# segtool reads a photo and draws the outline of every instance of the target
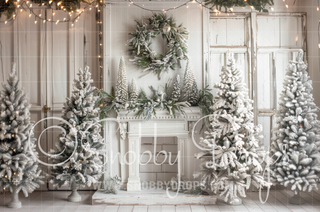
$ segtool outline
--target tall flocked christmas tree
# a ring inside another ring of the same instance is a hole
[[[117,79],[116,86],[115,100],[120,103],[123,104],[124,104],[127,102],[128,98],[128,85],[126,72],[126,68],[124,60],[124,57],[121,57],[119,67]]]
[[[25,196],[34,191],[42,182],[42,176],[40,176],[41,171],[38,166],[37,159],[38,155],[35,148],[35,142],[36,140],[32,131],[33,125],[30,121],[30,114],[29,110],[31,106],[28,102],[27,96],[23,90],[19,89],[19,82],[14,65],[8,80],[7,79],[8,84],[3,85],[4,90],[1,92],[0,103],[1,108],[0,125],[0,186],[1,190],[10,190],[12,193],[12,202],[9,203],[9,207],[21,207],[21,203],[18,198],[18,193],[22,190]]]
[[[300,49],[296,61],[290,61],[283,86],[284,87],[279,100],[279,109],[277,113],[277,126],[274,131],[274,136],[270,152],[275,160],[271,168],[274,172],[274,180],[282,185],[287,186],[291,185],[291,190],[294,191],[294,197],[290,199],[290,203],[297,204],[302,204],[303,200],[299,196],[299,191],[311,191],[317,189],[317,181],[320,171],[320,156],[319,152],[320,138],[320,127],[316,112],[318,111],[318,107],[315,105],[312,93],[312,83],[306,71],[307,66],[303,61],[303,51]]]
[[[79,79],[74,79],[74,83],[71,98],[68,98],[63,108],[63,114],[62,118],[68,122],[69,124],[61,122],[61,125],[66,131],[61,133],[59,140],[56,145],[57,151],[55,154],[56,156],[52,157],[53,164],[59,164],[68,161],[61,165],[54,166],[51,171],[52,179],[51,181],[55,187],[58,187],[69,184],[71,187],[73,192],[68,198],[68,200],[73,202],[80,201],[81,197],[77,192],[77,186],[89,186],[93,183],[97,183],[103,172],[103,164],[101,155],[104,151],[104,143],[100,134],[101,126],[99,122],[98,114],[99,108],[95,107],[95,104],[98,97],[93,95],[94,87],[91,87],[92,81],[88,66],[83,72],[80,68],[78,75]]]
[[[235,62],[232,54],[230,53],[228,67],[224,67],[220,76],[222,81],[214,86],[219,89],[213,108],[214,111],[210,118],[211,125],[209,129],[206,133],[207,135],[205,139],[201,138],[200,143],[203,148],[203,152],[196,154],[197,158],[202,160],[200,167],[200,171],[196,172],[195,176],[201,176],[201,181],[203,185],[210,188],[221,195],[225,195],[224,201],[234,205],[243,203],[238,196],[245,197],[245,190],[249,188],[251,184],[258,188],[261,186],[271,186],[264,179],[262,175],[262,163],[264,159],[265,152],[260,149],[258,144],[260,136],[259,135],[262,129],[260,125],[255,126],[253,122],[254,117],[252,104],[253,100],[249,99],[247,90],[241,78],[241,73],[235,66]]]

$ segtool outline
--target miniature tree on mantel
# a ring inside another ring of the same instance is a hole
[[[128,98],[128,86],[126,70],[126,66],[124,61],[124,57],[121,57],[120,60],[119,68],[118,73],[115,92],[115,100],[120,103],[123,104],[124,104],[127,102]]]
[[[195,79],[193,71],[191,65],[191,63],[188,59],[185,71],[183,84],[182,93],[183,97],[191,104],[192,104],[191,102],[192,100],[190,99],[192,94],[192,91],[194,84]]]
[[[312,82],[309,78],[307,71],[306,73],[307,66],[303,61],[303,51],[300,49],[296,61],[291,61],[288,67],[282,92],[280,96],[279,105],[279,109],[277,113],[277,126],[274,130],[274,135],[270,153],[273,157],[275,161],[271,168],[274,172],[274,178],[275,182],[285,186],[291,185],[291,189],[295,195],[288,201],[293,204],[303,204],[304,200],[299,195],[299,191],[308,191],[317,190],[317,180],[319,179],[320,167],[320,156],[319,152],[320,142],[320,127],[316,112],[318,111],[318,107],[315,105],[312,93]]]
[[[1,110],[0,121],[0,187],[2,191],[9,190],[12,194],[12,200],[8,206],[13,208],[17,208],[21,207],[21,203],[19,200],[18,193],[22,190],[25,196],[32,192],[43,183],[40,169],[38,165],[38,154],[35,148],[35,138],[32,130],[33,124],[30,120],[30,106],[27,96],[24,92],[24,90],[19,89],[19,81],[16,72],[16,66],[14,65],[8,80],[7,79],[8,84],[3,85],[4,90],[1,92],[0,103]]]

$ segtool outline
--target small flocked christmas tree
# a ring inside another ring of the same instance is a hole
[[[32,192],[43,183],[41,179],[44,177],[40,176],[41,170],[39,170],[37,161],[38,155],[35,149],[35,139],[32,129],[33,125],[30,121],[30,114],[29,110],[31,106],[28,102],[27,96],[23,90],[19,89],[19,82],[14,65],[8,80],[7,79],[8,84],[3,85],[4,90],[1,92],[0,103],[1,108],[0,125],[0,187],[2,191],[9,190],[12,194],[12,202],[9,203],[9,207],[21,207],[21,203],[18,198],[18,193],[22,190],[25,196]]]
[[[120,103],[123,104],[124,104],[127,102],[128,98],[128,85],[126,71],[126,66],[124,61],[124,57],[121,57],[119,67],[117,79],[116,86],[115,100]]]
[[[185,72],[184,77],[182,92],[184,98],[190,103],[191,103],[190,101],[192,90],[192,88],[194,84],[195,79],[193,71],[191,65],[191,63],[188,59]]]
[[[229,64],[222,69],[221,82],[215,85],[219,90],[213,107],[214,111],[210,119],[211,125],[204,140],[202,137],[200,143],[205,150],[195,156],[203,161],[200,166],[201,170],[196,173],[195,176],[202,176],[201,180],[203,185],[210,188],[221,195],[225,195],[225,201],[231,204],[241,204],[242,200],[237,196],[245,197],[245,190],[249,188],[251,184],[258,188],[261,186],[270,186],[263,178],[262,173],[262,162],[266,153],[260,149],[258,144],[261,130],[261,126],[254,126],[254,117],[252,104],[253,100],[249,99],[247,90],[241,80],[241,73],[235,66],[233,55],[230,55]]]
[[[294,191],[295,196],[290,199],[290,203],[297,204],[302,204],[303,200],[299,196],[299,191],[308,191],[317,190],[317,181],[319,177],[320,169],[320,156],[319,152],[320,138],[320,127],[316,112],[318,111],[318,107],[315,105],[312,93],[312,82],[309,78],[307,71],[306,73],[307,66],[303,61],[303,51],[300,49],[296,61],[290,61],[285,79],[283,91],[280,96],[279,105],[279,109],[277,113],[277,126],[274,131],[274,135],[270,153],[275,161],[271,168],[274,172],[274,181],[285,186],[291,185],[291,190]]]
[[[56,156],[52,157],[53,164],[64,164],[54,166],[51,171],[52,178],[51,183],[53,183],[54,187],[60,187],[63,185],[70,185],[73,192],[68,198],[68,200],[73,202],[81,200],[81,196],[76,192],[78,186],[91,186],[92,183],[97,183],[103,172],[103,164],[101,155],[104,151],[104,143],[100,134],[101,126],[99,122],[98,114],[99,108],[95,107],[95,104],[98,97],[93,95],[94,87],[91,87],[92,81],[88,66],[83,72],[80,68],[78,75],[79,79],[74,79],[73,91],[70,99],[69,97],[63,107],[63,114],[62,118],[70,124],[68,124],[62,122],[61,125],[66,131],[61,133],[59,140],[56,145],[57,151],[55,154]]]
[[[178,101],[181,96],[180,78],[180,77],[181,76],[177,75],[174,81],[173,85],[172,92],[171,96],[172,100]]]
[[[188,102],[193,106],[196,106],[198,104],[199,96],[199,92],[197,86],[196,80],[194,80],[191,92],[189,98]]]
[[[129,88],[129,98],[132,103],[135,103],[138,99],[138,92],[137,85],[135,79],[136,78],[133,78]]]

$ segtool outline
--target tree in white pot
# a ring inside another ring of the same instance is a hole
[[[41,173],[37,161],[38,155],[35,148],[35,138],[32,130],[33,124],[30,120],[30,112],[29,110],[31,106],[28,101],[27,94],[24,93],[24,90],[19,88],[20,84],[16,72],[16,66],[14,65],[6,84],[3,85],[3,91],[1,92],[0,103],[1,110],[0,114],[0,188],[2,191],[9,190],[12,194],[12,200],[7,207],[16,208],[21,208],[21,203],[17,194],[21,191],[27,196],[43,183]]]
[[[102,155],[104,151],[104,142],[100,134],[101,128],[98,115],[99,108],[95,107],[96,101],[98,97],[93,94],[95,88],[90,86],[92,82],[91,75],[87,66],[83,72],[80,68],[78,75],[79,79],[75,79],[74,82],[71,98],[68,98],[63,108],[63,114],[62,118],[66,120],[69,124],[61,123],[60,126],[66,131],[62,132],[56,145],[57,150],[51,150],[51,153],[55,153],[55,156],[51,158],[54,164],[64,164],[55,166],[51,170],[51,183],[56,187],[69,184],[72,190],[72,194],[68,197],[68,201],[75,202],[81,201],[81,197],[77,192],[78,187],[97,183],[103,173],[103,168]],[[68,126],[70,123],[72,127]],[[66,164],[62,162],[67,161]]]

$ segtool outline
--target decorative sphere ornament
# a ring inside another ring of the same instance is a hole
[[[224,145],[228,150],[230,146],[230,141],[229,140],[225,140],[224,143]]]
[[[168,33],[171,29],[171,26],[170,25],[166,23],[163,27],[163,31],[164,33]]]

